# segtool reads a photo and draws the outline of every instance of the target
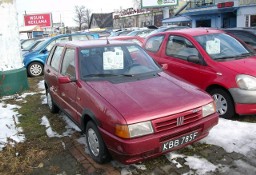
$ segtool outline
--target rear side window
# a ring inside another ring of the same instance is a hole
[[[71,78],[75,78],[76,76],[75,69],[76,71],[75,66],[75,51],[76,50],[68,48],[70,49],[66,49],[63,60],[61,72],[62,75],[66,75],[70,77]]]
[[[164,36],[162,35],[158,35],[160,36],[155,36],[148,39],[146,44],[145,47],[145,48],[147,51],[156,52],[158,51],[164,38]]]
[[[52,58],[50,64],[51,67],[57,71],[59,70],[60,61],[62,52],[63,52],[64,47],[58,46],[55,48],[54,54],[53,52]]]

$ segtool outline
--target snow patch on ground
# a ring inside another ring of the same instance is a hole
[[[19,120],[18,119],[19,115],[17,111],[16,113],[16,109],[20,108],[20,107],[16,105],[12,105],[3,103],[0,103],[0,129],[1,127],[0,136],[0,151],[9,143],[13,145],[18,142],[22,142],[25,140],[25,136],[20,132],[22,132],[22,128],[18,127],[17,124],[19,124]]]
[[[243,122],[228,120],[220,118],[219,121],[218,125],[217,125],[211,130],[209,135],[200,142],[204,143],[211,144],[219,146],[223,148],[228,152],[235,152],[240,153],[246,156],[251,156],[251,152],[256,152],[256,123],[251,123]]]

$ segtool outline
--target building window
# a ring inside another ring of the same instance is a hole
[[[250,18],[250,27],[256,27],[256,15],[251,15]]]

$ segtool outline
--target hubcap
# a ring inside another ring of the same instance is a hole
[[[47,103],[50,109],[52,109],[52,101],[50,93],[47,93]]]
[[[217,112],[221,115],[225,114],[227,111],[227,107],[228,107],[226,99],[220,94],[215,94],[212,96],[214,99],[216,104],[216,108]]]
[[[97,136],[95,132],[91,127],[88,131],[88,137],[87,135],[88,139],[88,142],[90,149],[94,156],[98,156],[99,154],[99,142]]]
[[[42,72],[42,67],[38,64],[34,64],[30,67],[30,71],[32,75],[37,76],[41,74]]]

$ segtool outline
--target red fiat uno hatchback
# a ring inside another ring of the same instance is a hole
[[[95,41],[58,43],[52,49],[47,60],[44,71],[45,85],[47,97],[48,105],[52,112],[57,112],[59,108],[66,113],[81,129],[86,135],[86,140],[91,157],[98,163],[103,163],[110,160],[110,158],[114,158],[125,164],[129,164],[158,156],[183,147],[201,139],[207,136],[211,128],[218,123],[218,116],[216,112],[213,100],[211,96],[192,85],[179,80],[177,77],[166,74],[140,46],[131,42],[100,40]]]

